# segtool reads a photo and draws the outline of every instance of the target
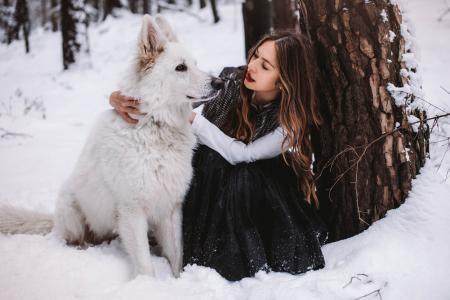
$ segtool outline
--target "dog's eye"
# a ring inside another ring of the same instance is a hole
[[[182,72],[187,71],[187,66],[184,64],[180,64],[176,66],[175,70],[179,72]]]

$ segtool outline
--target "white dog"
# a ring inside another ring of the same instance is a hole
[[[55,233],[70,243],[84,243],[92,233],[97,240],[108,239],[111,235],[118,234],[132,261],[136,274],[154,274],[147,235],[148,230],[152,230],[164,256],[169,260],[174,275],[178,277],[182,266],[181,208],[184,196],[189,186],[192,174],[191,159],[196,140],[188,120],[191,113],[193,99],[212,98],[220,86],[220,81],[197,68],[195,61],[178,42],[168,23],[160,16],[153,18],[146,14],[143,20],[136,58],[120,88],[123,93],[141,99],[140,110],[148,114],[141,116],[134,116],[140,120],[136,126],[127,124],[111,109],[101,115],[89,137],[73,172],[60,191],[54,216],[42,214],[6,206],[0,208],[0,231],[4,233],[47,233],[54,229]]]

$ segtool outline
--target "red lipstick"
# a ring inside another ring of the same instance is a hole
[[[249,82],[254,82],[255,81],[251,76],[249,72],[247,72],[245,76],[245,80]]]

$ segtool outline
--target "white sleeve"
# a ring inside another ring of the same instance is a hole
[[[200,114],[198,112],[192,124],[194,132],[198,139],[199,143],[206,145],[220,154],[225,160],[234,165],[241,162],[251,162],[262,159],[272,158],[278,155],[282,152],[282,143],[284,139],[283,131],[281,127],[276,128],[275,130],[262,137],[257,139],[253,143],[246,144],[238,140],[228,136],[212,123]]]
[[[203,110],[204,104],[201,104],[201,105],[192,110],[192,111],[196,112],[197,115],[201,115],[201,114]]]

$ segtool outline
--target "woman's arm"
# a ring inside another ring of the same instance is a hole
[[[262,159],[272,158],[278,155],[282,152],[282,145],[284,138],[283,130],[280,126],[270,133],[258,139],[251,143],[247,144],[228,136],[217,127],[200,114],[202,108],[202,105],[194,110],[192,125],[194,131],[200,143],[209,147],[217,152],[232,165],[243,162],[251,162]]]

